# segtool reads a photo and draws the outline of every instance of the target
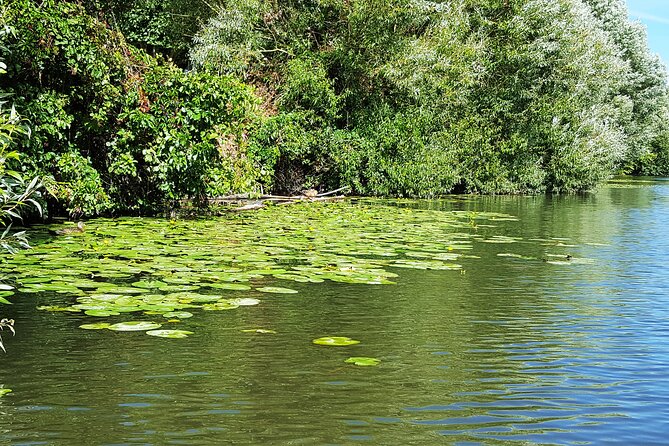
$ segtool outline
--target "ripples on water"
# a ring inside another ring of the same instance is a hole
[[[255,444],[644,444],[667,444],[663,427],[669,425],[669,393],[665,383],[669,372],[668,321],[669,271],[669,182],[658,182],[603,190],[593,196],[552,198],[522,197],[472,198],[453,205],[465,210],[503,212],[518,216],[520,220],[478,230],[481,234],[520,237],[523,241],[511,244],[476,244],[462,271],[399,271],[398,285],[300,284],[298,296],[279,297],[243,312],[205,313],[195,325],[197,334],[186,340],[161,340],[129,332],[104,335],[78,330],[80,316],[37,312],[34,296],[23,296],[14,308],[19,334],[6,342],[9,353],[1,359],[2,382],[15,391],[0,400],[0,443],[16,445]],[[548,251],[538,241],[562,237],[572,256],[594,260],[583,264],[557,264],[497,256],[500,252],[540,257]],[[340,348],[313,347],[311,339],[327,334],[350,336],[363,342],[356,346]],[[374,356],[384,361],[377,367],[355,367],[342,363],[349,356]],[[274,335],[247,335],[239,329],[266,323],[278,332]]]

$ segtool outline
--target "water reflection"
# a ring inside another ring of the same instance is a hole
[[[15,392],[0,399],[0,441],[4,444],[114,445],[305,444],[666,444],[661,426],[669,421],[669,392],[662,382],[669,372],[668,328],[669,264],[669,186],[666,182],[605,189],[594,195],[562,197],[471,197],[430,203],[401,201],[398,205],[473,212],[500,212],[518,216],[520,221],[500,221],[494,228],[480,225],[469,228],[477,238],[462,271],[401,271],[397,286],[373,286],[335,283],[290,285],[301,293],[276,297],[247,311],[205,312],[192,325],[196,334],[185,340],[154,339],[139,333],[98,333],[79,330],[80,316],[37,312],[35,298],[26,294],[16,303],[15,316],[19,336],[6,340],[8,353],[0,364],[4,384]],[[310,340],[329,334],[362,340],[361,344],[343,348],[317,347]],[[355,367],[343,362],[350,356],[370,356],[383,360],[378,367]],[[593,260],[589,263],[549,262],[551,254]],[[483,243],[496,235],[521,239],[511,243]],[[249,327],[270,327],[276,334],[242,333]],[[522,257],[499,257],[499,253],[516,254]]]

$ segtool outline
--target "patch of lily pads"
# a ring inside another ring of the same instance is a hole
[[[144,331],[148,335],[156,337],[171,338],[175,339],[189,337],[193,332],[185,330],[159,329],[163,324],[149,321],[131,321],[113,324],[107,323],[97,323],[80,325],[79,328],[90,330],[102,330],[106,329],[114,331],[125,332],[135,332]]]
[[[1,266],[0,303],[11,303],[6,298],[16,291],[31,294],[40,300],[40,310],[80,314],[85,329],[114,329],[116,320],[130,314],[154,316],[159,320],[171,321],[196,317],[204,311],[236,310],[257,305],[272,294],[294,294],[299,298],[299,291],[328,282],[359,286],[392,286],[407,269],[436,271],[448,274],[462,269],[478,242],[509,246],[528,242],[515,237],[487,234],[496,223],[513,224],[515,217],[501,213],[416,209],[381,201],[361,200],[353,202],[319,203],[269,208],[246,214],[234,214],[203,220],[123,219],[99,219],[87,222],[86,231],[75,237],[51,237],[46,230],[33,236],[33,248],[9,257]],[[568,240],[547,240],[556,250]],[[550,258],[550,264],[564,260]]]

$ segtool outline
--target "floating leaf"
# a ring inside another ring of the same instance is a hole
[[[267,287],[256,288],[256,290],[265,293],[287,294],[295,294],[299,292],[297,291],[292,289],[280,287],[265,286]]]
[[[13,290],[14,290],[14,287],[10,285],[0,283],[0,290],[6,291]]]
[[[260,300],[253,298],[237,298],[235,299],[230,299],[229,302],[230,304],[240,306],[254,306],[259,304]]]
[[[321,337],[312,341],[313,343],[318,345],[335,346],[347,346],[357,344],[361,342],[347,337]]]
[[[0,397],[12,392],[12,389],[7,388],[4,388],[0,389]]]
[[[159,337],[176,339],[181,338],[185,338],[194,333],[193,332],[184,330],[170,330],[165,329],[161,330],[151,330],[146,332],[147,335]]]
[[[140,331],[153,330],[161,327],[161,324],[152,322],[144,321],[133,321],[129,322],[123,322],[114,324],[107,327],[111,330],[118,331]]]
[[[109,310],[93,309],[94,310],[89,310],[85,311],[85,314],[89,316],[98,317],[105,317],[119,315],[120,313],[118,312]]]
[[[343,362],[350,363],[351,363],[358,366],[374,366],[378,365],[381,361],[379,359],[370,357],[351,357],[347,359]]]
[[[8,304],[10,305],[13,303],[9,301],[3,297],[0,297],[0,303],[4,304]]]
[[[210,283],[205,285],[211,288],[228,290],[235,291],[246,291],[251,289],[251,286],[243,284],[237,283]]]
[[[132,285],[134,287],[146,289],[155,289],[163,287],[167,285],[167,283],[166,282],[151,280],[143,280],[141,281],[133,282]]]
[[[57,312],[80,312],[80,310],[76,308],[70,307],[57,306],[53,305],[54,306],[40,306],[36,308],[39,310]]]
[[[204,304],[202,307],[203,310],[215,311],[218,310],[230,310],[235,309],[239,307],[239,305],[234,303],[227,300],[223,300],[213,304]]]
[[[173,318],[184,319],[192,317],[193,315],[192,313],[184,311],[180,311],[182,312],[172,312],[164,313],[162,316],[166,318]]]
[[[78,327],[84,329],[89,330],[98,330],[105,329],[109,328],[112,325],[108,323],[95,323],[91,324],[83,324]]]

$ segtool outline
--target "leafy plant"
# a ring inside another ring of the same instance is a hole
[[[21,137],[27,138],[31,135],[28,127],[24,125],[14,106],[7,110],[7,100],[2,100],[11,97],[11,93],[0,90],[0,224],[7,225],[0,238],[0,247],[11,253],[16,252],[20,247],[29,248],[25,231],[9,234],[13,221],[22,219],[21,211],[28,207],[36,209],[38,213],[42,216],[42,206],[35,198],[41,185],[37,176],[26,185],[22,175],[18,172],[9,168],[8,163],[19,159],[19,153],[14,149],[16,138]],[[3,9],[0,13],[0,53],[5,53],[7,49],[3,42],[13,33],[5,18],[7,11]],[[0,56],[0,74],[6,74],[6,65]],[[3,324],[0,320],[0,330]]]
[[[258,187],[262,168],[247,150],[248,131],[256,120],[258,100],[252,88],[233,78],[216,76],[203,72],[186,73],[161,57],[153,57],[127,44],[123,36],[87,14],[83,8],[75,3],[47,0],[38,6],[29,0],[11,0],[7,14],[16,23],[17,37],[9,41],[8,88],[16,95],[17,105],[33,128],[33,138],[20,142],[18,149],[27,155],[21,159],[23,170],[40,174],[51,193],[50,208],[56,213],[66,212],[74,218],[112,212],[121,213],[158,213],[187,197],[203,204],[206,196],[253,190]]]

